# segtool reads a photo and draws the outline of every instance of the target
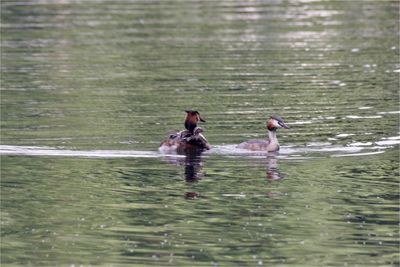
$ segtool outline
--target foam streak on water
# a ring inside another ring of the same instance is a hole
[[[170,155],[168,154],[162,155],[157,152],[149,151],[143,151],[121,150],[77,150],[61,149],[49,147],[22,146],[16,146],[0,145],[0,155],[8,155],[31,156],[38,156],[71,157],[78,157],[101,158],[153,158],[169,156],[178,157],[185,157],[181,155]]]
[[[22,146],[0,145],[0,155],[40,156],[69,157],[111,158],[146,158],[171,157],[184,157],[184,155],[180,155],[168,153],[162,153],[154,151],[122,150],[79,150],[63,149],[52,147]],[[282,146],[279,153],[282,157],[296,157],[311,153],[319,153],[321,157],[332,156],[336,157],[345,156],[363,156],[384,153],[384,150],[394,146],[400,144],[400,136],[384,138],[382,141],[364,143],[354,142],[346,146],[333,145],[329,143],[311,143],[303,147],[297,146]],[[210,151],[205,152],[205,154],[216,154],[230,156],[253,157],[263,157],[269,153],[262,151],[253,151],[237,148],[236,144],[228,145],[214,145]]]

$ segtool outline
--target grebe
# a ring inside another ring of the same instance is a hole
[[[281,118],[277,116],[271,116],[267,122],[267,129],[269,140],[261,140],[255,139],[244,142],[239,144],[238,147],[239,148],[257,151],[261,151],[274,152],[278,151],[280,147],[279,144],[276,134],[277,129],[279,128],[283,128],[287,129],[289,128]]]
[[[191,110],[184,111],[187,112],[184,124],[185,128],[192,133],[197,126],[197,124],[199,121],[203,122],[207,122],[199,115],[201,114],[197,111]]]
[[[209,150],[211,147],[207,140],[202,133],[205,131],[201,128],[197,126],[198,121],[205,122],[205,120],[201,117],[199,112],[192,110],[188,110],[186,116],[184,124],[186,130],[175,133],[170,134],[168,138],[162,142],[159,148],[159,151],[164,152],[168,152],[175,151],[179,153],[183,153],[189,150],[198,149],[205,150]]]

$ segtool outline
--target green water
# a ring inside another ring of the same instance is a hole
[[[399,265],[399,25],[399,2],[393,1],[142,1],[1,1],[1,10],[1,266],[395,266]],[[207,121],[203,125],[206,137],[215,148],[203,155],[163,156],[156,152],[159,144],[170,130],[181,130],[185,109],[197,109]],[[243,153],[234,149],[236,144],[249,139],[265,137],[265,121],[271,113],[280,115],[291,128],[277,132],[282,148],[280,156]]]

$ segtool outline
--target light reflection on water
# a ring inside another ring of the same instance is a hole
[[[294,0],[290,1],[37,1],[10,1],[2,3],[1,130],[1,264],[28,266],[83,265],[154,266],[253,266],[257,265],[306,266],[398,266],[398,149],[399,145],[398,76],[398,4],[394,2]],[[156,150],[168,131],[182,129],[183,111],[187,109],[198,109],[206,119],[205,134],[214,148],[207,153],[186,155],[162,155]],[[278,156],[239,150],[234,146],[248,139],[266,137],[265,120],[272,114],[281,115],[292,128],[278,134],[282,148]]]

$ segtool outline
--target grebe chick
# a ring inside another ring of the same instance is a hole
[[[195,147],[204,149],[209,150],[211,147],[204,135],[202,134],[204,131],[202,128],[198,127],[197,127],[193,130],[193,134],[185,134],[182,138],[186,143]]]
[[[164,152],[183,152],[194,149],[209,150],[211,146],[203,134],[204,130],[196,125],[200,121],[206,122],[201,117],[198,111],[186,111],[187,114],[184,123],[186,130],[170,134],[168,138],[162,142],[159,148],[159,151]]]
[[[289,128],[281,118],[277,116],[271,116],[267,122],[267,129],[269,140],[263,140],[255,139],[244,142],[239,144],[237,148],[252,150],[257,151],[277,152],[280,148],[276,133],[276,132],[278,128],[282,128],[289,129]]]

